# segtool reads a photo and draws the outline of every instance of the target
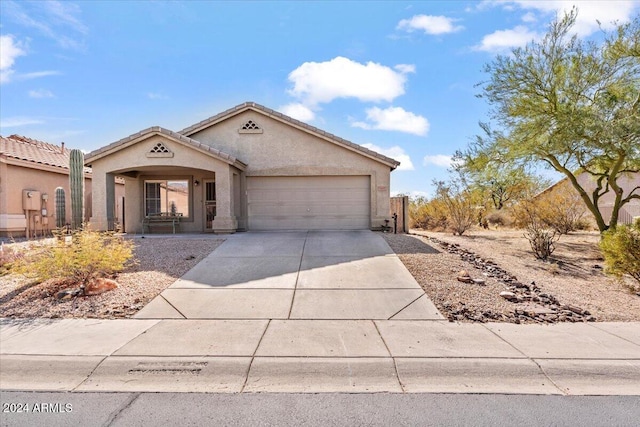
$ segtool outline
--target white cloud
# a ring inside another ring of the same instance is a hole
[[[391,158],[400,162],[400,166],[396,169],[399,171],[406,170],[414,170],[414,166],[411,160],[409,155],[405,152],[403,148],[399,146],[393,146],[389,148],[383,148],[373,144],[368,143],[366,144],[362,144],[362,146],[383,155]]]
[[[400,195],[405,196],[409,196],[410,200],[414,200],[418,198],[430,198],[431,196],[429,192],[418,190],[400,191],[396,191],[392,190],[391,192],[391,196],[398,196]]]
[[[407,111],[400,107],[389,107],[385,109],[381,109],[377,107],[374,107],[366,110],[368,122],[353,122],[352,126],[370,130],[372,129],[379,130],[399,131],[413,134],[423,136],[427,134],[430,126],[428,120],[423,117]]]
[[[530,30],[525,26],[518,26],[512,29],[500,30],[484,36],[480,44],[474,48],[478,50],[490,52],[497,52],[507,50],[516,47],[523,47],[529,42],[540,38],[540,34]]]
[[[416,15],[408,19],[404,19],[399,22],[396,29],[412,32],[418,30],[422,31],[426,34],[435,35],[451,33],[459,31],[463,29],[463,26],[458,26],[454,25],[455,19],[442,16],[424,15]]]
[[[536,15],[532,12],[528,12],[520,18],[523,20],[521,21],[529,23],[536,22],[537,20],[537,19]]]
[[[344,57],[337,57],[331,60],[323,62],[305,62],[289,74],[288,78],[293,84],[293,89],[287,90],[289,94],[301,100],[309,109],[321,103],[328,103],[339,98],[355,98],[361,101],[369,102],[390,101],[405,93],[406,73],[415,71],[415,67],[401,63],[399,72],[389,67],[373,62],[362,64]]]
[[[0,121],[0,128],[4,128],[17,127],[45,123],[40,119],[30,117],[17,116],[15,117],[11,117],[5,118]]]
[[[424,166],[431,165],[435,165],[435,166],[448,168],[454,165],[453,158],[449,155],[445,155],[439,154],[437,155],[428,155],[424,157],[423,162]]]
[[[54,94],[50,91],[45,89],[39,89],[37,90],[31,90],[28,92],[28,96],[32,98],[53,98]]]
[[[315,113],[311,109],[300,103],[290,103],[280,107],[278,110],[284,114],[293,118],[304,122],[308,122],[313,121],[315,117]]]
[[[13,35],[2,35],[0,38],[0,83],[5,83],[9,82],[14,71],[13,66],[17,57],[27,55],[21,43],[14,40]]]
[[[42,71],[26,73],[22,73],[18,75],[16,75],[16,78],[22,80],[26,80],[43,77],[54,75],[58,75],[62,74],[58,71],[50,70],[45,70],[47,71]]]
[[[161,93],[157,92],[149,92],[148,94],[147,92],[147,97],[152,100],[156,100],[169,99],[169,97]]]
[[[5,0],[4,5],[6,16],[22,26],[35,29],[45,36],[55,40],[62,48],[80,50],[84,49],[84,38],[89,32],[88,27],[80,20],[81,8],[76,4],[65,1],[50,0],[45,2],[19,2]]]
[[[637,0],[582,1],[564,0],[530,1],[524,0],[505,1],[503,0],[488,0],[481,3],[479,8],[483,8],[489,6],[500,6],[508,10],[514,10],[518,5],[521,9],[537,11],[547,15],[552,19],[557,15],[561,17],[565,13],[570,11],[575,4],[578,10],[578,15],[574,29],[579,36],[587,36],[599,30],[598,20],[604,29],[610,29],[614,26],[613,22],[617,21],[621,23],[629,22],[634,12],[640,4]],[[532,22],[527,21],[523,18],[524,22]],[[527,13],[526,17],[530,18]]]
[[[53,18],[61,25],[69,27],[82,34],[88,34],[89,31],[87,26],[83,23],[79,17],[82,14],[79,5],[71,3],[67,1],[64,2],[55,0],[50,1],[46,2],[45,7]]]
[[[614,27],[614,21],[618,21],[622,23],[629,21],[634,11],[640,4],[637,0],[633,1],[626,0],[592,1],[578,1],[562,0],[540,1],[525,1],[520,0],[513,2],[522,8],[535,10],[552,15],[558,14],[560,17],[565,13],[570,11],[574,5],[578,8],[578,14],[574,29],[579,36],[587,36],[599,30],[598,20],[604,29],[610,29]]]
[[[416,69],[415,65],[411,64],[399,64],[395,66],[394,67],[394,68],[402,73],[406,74],[411,73],[415,73]]]

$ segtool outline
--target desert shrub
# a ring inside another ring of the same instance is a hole
[[[630,226],[620,225],[614,229],[606,231],[603,235],[600,243],[600,247],[603,253],[605,259],[606,271],[618,277],[628,274],[640,283],[640,223],[637,222]]]
[[[487,214],[486,218],[488,225],[496,227],[508,227],[512,225],[512,220],[505,210],[497,210],[491,212]]]
[[[547,228],[541,227],[539,223],[533,222],[528,225],[524,234],[525,238],[528,240],[536,258],[543,260],[547,260],[555,250],[555,243],[559,239],[559,235],[555,230]]]
[[[461,235],[472,227],[478,220],[478,212],[482,207],[476,199],[474,193],[465,188],[460,189],[455,184],[449,185],[439,182],[437,185],[437,199],[441,200],[446,208],[449,228],[453,231],[454,235]]]
[[[85,285],[95,278],[108,276],[123,270],[133,257],[133,243],[111,233],[107,232],[96,232],[85,228],[74,233],[69,242],[64,239],[58,239],[54,244],[41,247],[32,251],[16,264],[16,272],[39,281],[43,281],[54,278],[72,280],[78,284]]]
[[[530,199],[521,201],[513,210],[514,214],[515,222],[518,226],[525,229],[524,236],[529,242],[535,257],[542,260],[547,260],[555,250],[555,244],[560,237],[560,233],[552,227],[550,227],[541,217],[538,209],[539,201]]]
[[[4,245],[0,245],[0,276],[4,275],[9,273],[13,265],[21,258],[22,254],[11,247]]]
[[[448,223],[446,206],[439,199],[428,200],[424,197],[420,197],[411,201],[409,207],[409,214],[411,222],[411,227],[429,230],[440,231],[446,229]]]
[[[469,197],[465,194],[459,194],[445,198],[445,203],[447,207],[449,215],[449,226],[455,235],[461,235],[475,224],[478,216],[475,206]]]
[[[570,232],[587,228],[587,222],[585,218],[587,211],[584,202],[580,197],[575,190],[567,186],[562,186],[550,193],[540,196],[538,203],[538,214],[543,222],[560,234],[566,234]]]
[[[530,222],[530,211],[533,211],[540,222],[545,226],[552,229],[558,234],[567,234],[572,231],[583,230],[589,228],[589,223],[586,217],[587,211],[583,201],[577,193],[571,188],[566,186],[562,186],[546,194],[541,194],[536,197],[521,201],[518,205],[513,208],[512,212],[514,216],[514,224],[519,228],[527,228]]]

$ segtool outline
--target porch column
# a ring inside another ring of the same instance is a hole
[[[92,167],[92,180],[91,184],[92,192],[92,216],[89,221],[92,229],[98,231],[103,231],[108,230],[108,226],[107,203],[105,203],[107,195],[107,174],[97,167]],[[111,184],[114,185],[113,179]]]
[[[233,210],[233,180],[231,168],[226,167],[225,170],[215,171],[216,181],[216,215],[212,224],[213,231],[217,233],[234,233],[238,227],[238,223]]]
[[[115,230],[115,175],[111,173],[107,173],[105,176],[105,188],[106,208],[107,224],[108,230]]]

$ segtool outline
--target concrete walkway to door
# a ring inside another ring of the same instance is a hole
[[[138,313],[136,319],[254,319],[363,320],[442,320],[442,316],[382,237],[370,231],[309,231],[305,232],[251,232],[232,235],[217,249]]]

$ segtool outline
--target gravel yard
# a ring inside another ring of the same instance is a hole
[[[603,262],[597,246],[599,235],[595,233],[578,233],[562,237],[551,262],[543,262],[535,259],[521,231],[472,230],[469,235],[455,236],[445,233],[413,231],[411,235],[382,234],[386,240],[441,312],[451,320],[469,322],[498,321],[520,323],[570,321],[640,321],[640,297],[629,290],[636,283],[628,278],[626,286],[602,273]],[[96,296],[75,298],[62,302],[54,298],[56,292],[72,285],[45,283],[34,285],[15,275],[0,276],[0,317],[91,318],[126,318],[131,316],[225,241],[219,238],[195,236],[163,237],[134,238],[137,263],[115,278],[120,285],[117,289]],[[481,283],[464,283],[456,279],[462,270]],[[501,297],[499,293],[510,290],[515,292],[514,302]]]
[[[90,318],[126,318],[132,316],[151,300],[205,257],[225,240],[208,237],[148,237],[134,239],[137,263],[118,275],[115,279],[120,285],[117,289],[99,295],[88,297],[80,297],[65,301],[56,300],[53,295],[66,286],[54,286],[46,282],[32,286],[23,278],[12,275],[0,276],[0,317]]]
[[[599,235],[595,233],[578,233],[562,237],[558,243],[552,262],[543,262],[535,259],[521,231],[496,231],[474,230],[467,235],[459,236],[443,233],[413,231],[414,235],[384,235],[389,244],[443,314],[456,321],[503,321],[519,323],[537,322],[548,317],[549,322],[586,320],[607,321],[640,321],[640,298],[628,288],[635,281],[628,279],[625,286],[602,272],[603,262],[597,246]],[[530,282],[535,282],[534,301],[511,302],[500,296],[501,292],[510,290],[508,284],[475,267],[473,263],[463,260],[459,254],[449,253],[447,246],[442,246],[439,242],[454,244],[475,254],[492,265],[496,265],[523,284],[533,288]],[[566,306],[589,313],[582,316],[571,314],[563,318],[547,309],[555,305],[559,307]],[[465,270],[473,277],[483,279],[486,284],[464,283],[457,280],[458,273]],[[557,304],[536,302],[536,295],[548,295]],[[530,310],[549,313],[536,319],[526,314]]]

